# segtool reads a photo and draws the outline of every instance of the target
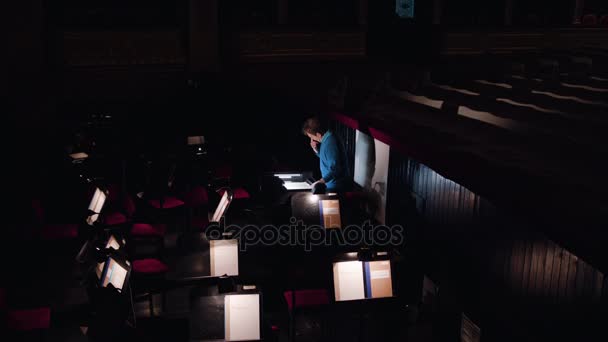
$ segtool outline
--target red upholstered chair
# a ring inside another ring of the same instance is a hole
[[[596,26],[598,23],[598,19],[596,14],[587,14],[585,15],[584,15],[581,21],[582,25],[587,26]]]
[[[46,221],[46,214],[41,200],[37,199],[32,199],[32,207],[34,214],[35,222],[39,228],[39,235],[42,239],[49,240],[64,240],[76,238],[78,235],[78,229],[79,225],[75,223],[52,223]]]
[[[158,209],[172,209],[183,206],[184,202],[178,198],[173,196],[166,196],[160,199],[149,199],[148,202],[153,208]]]
[[[330,304],[330,297],[328,291],[324,289],[303,289],[299,290],[289,290],[284,292],[283,295],[286,302],[289,313],[289,332],[290,330],[289,339],[291,341],[295,341],[297,336],[297,321],[296,319],[298,312],[306,310],[316,311],[323,314],[324,310],[324,306]],[[324,330],[323,323],[325,320],[323,317],[320,319],[322,330]]]
[[[213,178],[216,179],[231,179],[231,178],[233,174],[233,169],[231,165],[227,164],[223,164],[216,167],[213,171]]]
[[[41,307],[39,308],[16,310],[12,310],[7,313],[7,327],[9,330],[20,331],[26,331],[42,329],[50,329],[50,318],[51,312],[49,307]]]
[[[285,291],[284,295],[288,308],[290,312],[294,309],[294,300],[295,302],[295,308],[316,307],[329,304],[330,302],[330,298],[327,290],[323,289],[304,289],[306,290]]]
[[[9,308],[6,301],[7,296],[6,289],[0,287],[0,312],[3,320],[2,325],[11,335],[35,331],[48,330],[50,327],[51,311],[49,307],[44,307],[20,309]]]
[[[605,15],[602,15],[599,21],[599,25],[604,27],[608,27],[608,14],[603,14]]]
[[[167,229],[167,225],[160,223],[153,224],[143,223],[134,223],[130,233],[132,237],[137,238],[156,237],[161,238],[165,236]]]
[[[184,197],[185,206],[189,209],[189,226],[196,231],[204,231],[208,224],[209,196],[207,188],[200,186],[196,186],[185,194]]]
[[[169,267],[162,261],[156,258],[147,258],[143,259],[135,260],[132,263],[132,269],[134,280],[134,286],[136,294],[136,298],[147,298],[149,304],[150,316],[155,316],[154,309],[153,295],[157,293],[161,294],[163,310],[166,305],[166,297],[163,289],[163,285],[166,273],[169,271]]]
[[[143,276],[152,275],[164,275],[169,270],[168,266],[158,259],[150,258],[145,258],[147,259],[134,260],[132,264],[133,264],[133,269],[132,267],[133,272],[137,275],[145,275]]]
[[[124,225],[132,220],[136,210],[135,204],[131,196],[126,193],[114,202],[107,205],[107,207],[102,210],[101,218],[103,223],[108,226],[113,226]]]
[[[196,186],[184,195],[184,201],[185,205],[189,208],[197,208],[207,206],[209,202],[209,198],[207,189],[202,186]]]

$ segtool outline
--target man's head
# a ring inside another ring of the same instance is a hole
[[[311,117],[306,120],[303,125],[302,130],[303,134],[309,137],[312,141],[321,142],[323,135],[328,131],[324,124],[316,117]]]

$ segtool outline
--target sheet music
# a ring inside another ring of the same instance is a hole
[[[106,199],[106,194],[98,188],[96,188],[92,199],[89,205],[88,209],[95,213],[86,218],[89,225],[93,225],[94,222],[96,222],[102,209]]]
[[[321,210],[322,214],[322,223],[325,228],[340,228],[341,224],[340,207],[339,200],[321,200],[320,205]]]
[[[235,239],[231,240],[210,240],[210,262],[211,276],[220,276],[225,275],[234,276],[238,276],[238,241]]]
[[[365,298],[364,284],[363,279],[363,266],[361,261],[349,261],[345,262],[334,263],[333,267],[334,281],[335,295],[336,301],[354,300],[363,299]]]
[[[366,271],[369,271],[366,275],[370,289],[368,297],[372,298],[393,297],[391,270],[390,261],[372,261],[367,263]]]
[[[310,184],[306,182],[298,182],[284,181],[284,187],[288,190],[308,190],[312,189],[311,184]]]
[[[260,340],[260,301],[259,294],[245,294],[241,295],[225,295],[225,341],[239,341]]]
[[[113,259],[110,258],[109,261],[106,272],[105,277],[101,286],[106,287],[110,282],[117,290],[122,290],[127,274],[127,270],[124,268]]]
[[[219,221],[224,214],[225,211],[228,205],[228,191],[225,191],[212,218],[212,222],[219,222]]]

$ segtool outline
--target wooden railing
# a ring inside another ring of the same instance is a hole
[[[532,52],[547,49],[556,49],[597,48],[608,48],[608,29],[592,28],[574,28],[570,29],[523,30],[477,32],[471,31],[455,31],[444,33],[441,45],[441,53],[445,55],[460,55],[490,53]]]

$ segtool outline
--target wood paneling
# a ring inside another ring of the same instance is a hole
[[[296,60],[303,59],[308,60],[327,59],[331,60],[347,58],[359,58],[365,56],[366,44],[366,35],[364,31],[326,32],[295,31],[291,32],[259,31],[255,32],[241,32],[238,38],[237,44],[238,58],[245,62],[269,62],[295,59]]]
[[[78,32],[64,32],[62,36],[62,65],[69,67],[132,66],[137,65],[145,66],[158,65],[185,65],[184,47],[181,42],[179,31],[80,31]]]

